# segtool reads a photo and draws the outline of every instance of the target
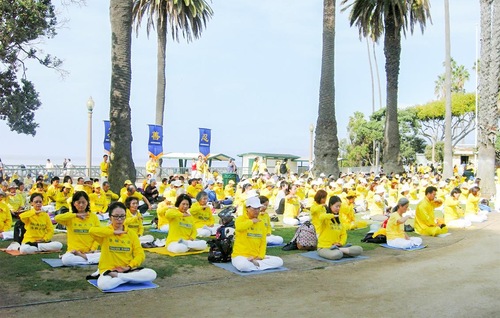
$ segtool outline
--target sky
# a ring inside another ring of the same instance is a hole
[[[164,152],[198,152],[198,128],[212,128],[211,152],[231,155],[240,163],[239,154],[251,152],[282,153],[309,158],[310,125],[317,123],[322,42],[322,17],[323,1],[319,0],[246,0],[228,1],[214,0],[211,5],[214,13],[200,39],[187,44],[185,40],[174,42],[169,36],[167,46],[167,84],[164,126]],[[61,21],[66,21],[55,38],[44,40],[36,45],[45,52],[64,60],[63,69],[68,73],[64,78],[58,73],[33,63],[28,64],[27,77],[35,83],[43,105],[36,113],[35,119],[40,126],[35,137],[12,133],[5,122],[0,121],[0,133],[5,141],[0,156],[4,164],[44,164],[49,157],[54,164],[62,164],[63,158],[71,158],[74,165],[85,165],[87,144],[87,101],[91,95],[94,101],[92,144],[92,164],[96,165],[102,160],[104,127],[103,121],[109,119],[109,95],[111,75],[109,1],[87,0],[85,6],[74,5],[62,6],[60,0],[54,0]],[[444,71],[444,2],[433,0],[431,4],[432,24],[428,23],[423,35],[418,27],[402,41],[398,99],[400,108],[426,103],[434,99],[434,82]],[[373,105],[367,46],[365,40],[360,41],[358,29],[349,26],[348,12],[341,12],[337,1],[335,52],[335,101],[339,140],[346,137],[349,118],[356,110],[371,115]],[[144,166],[148,158],[148,124],[154,124],[156,85],[156,38],[153,32],[148,40],[144,27],[132,40],[132,81],[130,105],[132,109],[133,158],[136,166]],[[479,15],[479,1],[453,0],[450,4],[451,56],[472,73],[465,87],[468,92],[474,92],[476,77],[472,68],[477,55]],[[382,103],[386,102],[383,45],[382,39],[375,48],[382,89]],[[380,106],[376,95],[376,110]]]

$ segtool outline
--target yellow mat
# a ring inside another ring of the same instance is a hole
[[[155,248],[145,248],[144,250],[148,252],[175,257],[176,256],[181,256],[197,254],[205,253],[209,251],[209,250],[208,246],[205,250],[198,250],[190,251],[183,253],[173,253],[169,251],[168,251],[166,247],[159,247]]]
[[[19,250],[12,250],[0,249],[0,251],[2,251],[13,256],[19,256],[30,255],[34,255],[32,254],[21,254]],[[57,253],[62,251],[60,250],[56,250],[52,251],[46,251],[33,253],[36,254],[44,254]]]

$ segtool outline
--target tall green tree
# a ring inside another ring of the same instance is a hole
[[[313,169],[315,173],[322,173],[338,176],[339,172],[338,160],[339,150],[339,144],[337,132],[337,124],[335,110],[334,57],[335,55],[335,0],[324,0],[323,5],[323,14],[322,59],[319,98],[318,116],[316,125],[314,150],[315,160]]]
[[[478,152],[477,175],[482,178],[482,195],[489,197],[495,194],[495,186],[493,177],[495,170],[495,145],[498,128],[499,112],[500,74],[500,0],[480,0],[481,30],[481,40],[479,70],[479,94],[478,117],[477,130],[478,128]]]
[[[451,93],[465,93],[465,84],[470,78],[470,73],[464,65],[460,65],[451,57]],[[435,95],[437,99],[444,98],[445,94],[445,72],[444,74],[439,75],[437,80],[435,82]]]
[[[26,62],[31,59],[38,62],[44,66],[61,71],[59,68],[62,63],[59,59],[50,55],[46,55],[41,52],[33,45],[33,41],[42,38],[53,38],[56,34],[57,21],[54,7],[50,0],[0,0],[0,119],[6,121],[11,130],[22,134],[35,135],[38,125],[35,121],[35,112],[42,104],[33,83],[28,80]]]
[[[213,13],[211,8],[205,0],[134,0],[133,13],[133,20],[138,34],[142,21],[146,16],[146,28],[148,37],[152,28],[156,28],[157,38],[157,79],[156,108],[155,125],[163,125],[166,91],[166,60],[167,36],[168,26],[173,40],[179,41],[180,34],[189,42],[200,37],[203,30],[206,26],[207,21],[212,17]]]
[[[111,44],[111,65],[112,69],[111,76],[110,103],[110,138],[111,148],[109,176],[109,180],[112,185],[114,191],[128,179],[134,182],[136,178],[136,171],[132,156],[132,151],[131,108],[129,104],[131,85],[131,44],[132,22],[132,12],[133,0],[110,0]]]
[[[469,93],[465,94],[459,93],[454,93],[451,99],[451,147],[455,146],[472,132],[475,128],[475,93]],[[417,105],[409,108],[415,111],[416,116],[420,123],[419,135],[424,136],[430,143],[432,149],[437,142],[444,142],[445,130],[445,101],[441,99],[421,105]],[[431,156],[433,161],[435,156]]]
[[[403,172],[400,155],[400,136],[398,124],[398,84],[401,49],[401,34],[406,35],[407,30],[413,33],[415,25],[419,24],[423,33],[427,21],[430,17],[429,0],[424,0],[342,0],[343,10],[351,8],[350,15],[350,25],[356,25],[359,29],[360,35],[365,37],[369,35],[377,41],[384,34],[384,53],[386,60],[385,66],[387,83],[386,90],[387,101],[385,129],[384,133],[383,162],[384,172]]]

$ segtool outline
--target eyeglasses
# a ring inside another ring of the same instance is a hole
[[[111,215],[113,218],[118,219],[125,219],[126,217],[126,215]]]

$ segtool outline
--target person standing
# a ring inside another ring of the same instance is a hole
[[[228,166],[227,170],[228,168],[228,173],[237,173],[237,167],[235,163],[233,158],[230,158],[229,161]]]
[[[101,173],[100,172],[101,177],[103,180],[107,180],[109,175],[109,165],[108,158],[109,158],[107,154],[104,154],[103,156],[103,160],[100,165],[100,169]]]
[[[146,169],[147,173],[151,174],[152,178],[155,178],[157,174],[157,170],[159,166],[158,163],[158,162],[154,156],[150,154],[149,159],[146,163]]]
[[[47,174],[49,179],[53,179],[52,178],[54,174],[54,168],[53,164],[50,159],[47,159],[46,166],[45,166]]]

